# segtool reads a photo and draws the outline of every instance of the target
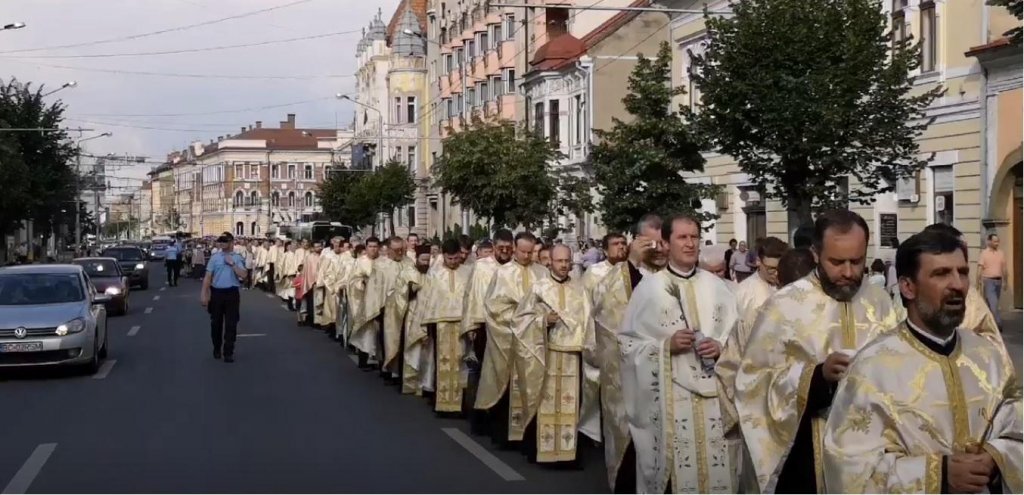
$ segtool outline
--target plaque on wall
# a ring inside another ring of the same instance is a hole
[[[882,213],[879,215],[880,223],[880,238],[882,245],[888,247],[892,246],[892,240],[898,238],[898,216],[894,213]]]

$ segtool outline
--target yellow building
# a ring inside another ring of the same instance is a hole
[[[869,256],[891,258],[888,238],[905,239],[930,223],[947,222],[964,232],[974,262],[989,232],[1002,233],[1004,250],[1011,261],[1011,279],[1004,287],[1005,305],[1021,307],[1020,270],[1021,55],[1019,47],[1007,47],[1000,39],[1003,33],[1018,23],[1005,8],[985,6],[985,0],[888,0],[882,5],[897,31],[922,43],[922,62],[914,85],[921,90],[940,85],[947,90],[926,112],[926,117],[935,119],[919,139],[921,155],[931,161],[915,178],[897,183],[895,192],[877,195],[872,205],[852,207],[868,220],[873,232]],[[795,228],[784,208],[776,201],[764,201],[761,193],[731,157],[710,152],[704,175],[692,180],[726,186],[718,199],[704,202],[704,209],[721,216],[711,230],[711,238],[722,244],[732,239],[752,241],[766,235],[788,239]],[[700,90],[690,82],[691,57],[706,50],[706,35],[703,14],[679,14],[670,25],[676,61],[675,83],[686,87],[688,92],[679,103],[691,105],[699,101]],[[729,10],[728,1],[686,0],[671,2],[673,8],[720,11]]]

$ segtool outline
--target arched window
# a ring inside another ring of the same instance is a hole
[[[235,234],[239,236],[245,235],[244,234],[244,223],[242,222],[237,222],[235,228]]]
[[[234,196],[234,201],[233,203],[235,207],[238,207],[243,205],[244,199],[244,193],[241,191],[237,191]]]
[[[255,236],[259,234],[259,228],[257,224],[257,222],[252,222],[251,225],[251,236]]]
[[[312,192],[306,192],[304,196],[304,201],[305,207],[309,208],[314,206],[314,196]]]
[[[296,205],[296,196],[294,191],[292,191],[288,193],[288,207],[295,207]]]
[[[276,191],[272,193],[271,198],[271,202],[272,206],[276,206],[274,207],[280,206],[280,193]]]
[[[258,206],[259,204],[259,193],[256,191],[252,191],[250,194],[249,203],[253,206]]]

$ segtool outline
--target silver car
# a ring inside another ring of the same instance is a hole
[[[95,373],[108,352],[107,312],[105,306],[111,296],[96,291],[81,265],[26,265],[0,268],[0,367],[11,367],[57,365],[69,365],[81,367],[84,372]]]

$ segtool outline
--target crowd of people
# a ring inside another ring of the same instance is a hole
[[[1019,382],[992,311],[969,281],[967,247],[956,228],[938,223],[904,240],[890,261],[868,259],[869,227],[857,213],[841,210],[820,214],[812,228],[798,230],[792,246],[774,237],[720,246],[706,244],[699,222],[688,216],[640,218],[631,236],[610,233],[601,240],[601,255],[576,254],[567,245],[541,243],[532,233],[499,230],[488,240],[450,239],[440,243],[421,243],[418,237],[331,239],[329,243],[275,240],[242,247],[246,270],[230,269],[286,302],[300,326],[325,331],[357,356],[359,369],[375,372],[403,393],[424,396],[438,415],[466,417],[475,435],[487,436],[500,449],[519,449],[532,463],[575,465],[592,444],[602,445],[609,489],[618,493],[1022,492],[1022,426]]]

